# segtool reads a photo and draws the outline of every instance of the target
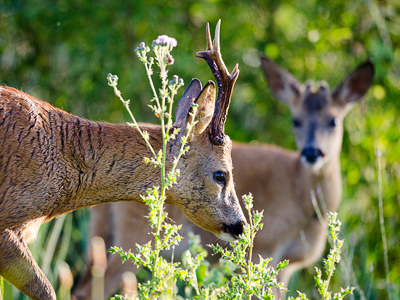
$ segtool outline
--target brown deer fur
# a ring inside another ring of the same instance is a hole
[[[273,257],[273,266],[283,260],[289,260],[289,265],[279,273],[278,280],[287,285],[293,272],[311,264],[320,258],[325,247],[326,237],[326,225],[325,212],[336,211],[341,201],[342,191],[341,172],[339,158],[343,132],[343,120],[353,103],[360,100],[371,85],[373,76],[373,65],[370,61],[361,65],[343,81],[332,94],[325,82],[314,88],[311,84],[304,86],[286,71],[278,67],[268,57],[262,57],[262,63],[264,72],[274,96],[290,105],[294,121],[297,146],[301,153],[283,149],[276,146],[233,143],[232,154],[234,178],[238,195],[252,193],[254,197],[254,208],[259,211],[264,210],[264,229],[257,234],[253,251],[265,257]],[[102,236],[106,241],[108,246],[116,245],[128,249],[135,249],[135,243],[142,244],[149,240],[147,220],[143,216],[147,214],[148,208],[134,203],[114,203],[91,208],[92,221],[89,236]],[[136,270],[132,263],[121,264],[119,255],[110,256],[105,276],[105,296],[113,295],[121,284],[121,275],[126,271]],[[168,207],[169,216],[178,224],[183,224],[183,237],[190,229],[200,234],[204,245],[216,242],[216,237],[192,227],[184,216],[175,207]],[[79,299],[90,299],[90,276],[91,256],[89,248],[89,265],[74,294]],[[101,220],[112,219],[113,226],[101,227]],[[316,207],[312,202],[311,193],[315,193]],[[315,207],[323,214],[319,220]],[[135,230],[140,222],[141,230]]]

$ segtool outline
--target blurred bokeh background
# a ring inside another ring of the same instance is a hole
[[[399,182],[400,166],[400,0],[331,1],[313,0],[292,1],[286,0],[261,1],[227,0],[124,1],[104,0],[91,1],[85,0],[0,0],[0,83],[17,88],[67,111],[86,118],[120,123],[130,120],[106,80],[107,73],[117,74],[120,79],[119,86],[125,98],[131,99],[131,108],[139,121],[157,122],[147,105],[151,95],[143,67],[133,51],[142,42],[149,44],[161,34],[166,34],[177,39],[178,45],[172,53],[176,62],[170,69],[170,75],[178,74],[187,83],[196,76],[204,83],[213,77],[204,61],[194,57],[195,52],[205,49],[205,24],[209,21],[213,32],[218,19],[222,19],[221,34],[222,55],[229,70],[239,63],[240,75],[234,90],[232,102],[225,130],[232,139],[245,142],[271,143],[295,150],[289,108],[272,98],[261,71],[259,53],[265,53],[303,82],[310,79],[327,81],[333,89],[358,64],[369,58],[375,62],[376,70],[374,84],[361,105],[354,108],[345,120],[345,133],[341,158],[344,190],[339,216],[343,223],[341,235],[346,241],[343,256],[344,263],[335,275],[333,290],[345,285],[356,286],[353,299],[400,299],[400,186]],[[57,289],[57,262],[66,260],[76,278],[83,271],[89,219],[88,209],[83,209],[43,225],[38,238],[31,247],[40,264]],[[314,269],[310,267],[296,274],[291,281],[290,294],[295,295],[296,290],[305,291],[312,299]],[[385,269],[378,200],[381,194],[383,202],[383,213],[387,244],[388,270]],[[6,285],[6,292],[19,300],[24,298]],[[377,148],[382,152],[380,170],[377,169]],[[382,185],[378,181],[378,172],[382,174]]]

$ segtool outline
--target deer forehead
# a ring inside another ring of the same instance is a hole
[[[301,103],[301,109],[305,111],[306,113],[311,114],[316,114],[321,112],[331,104],[331,96],[328,84],[325,82],[317,82],[319,83],[308,82],[305,87]]]
[[[229,137],[225,135],[225,141],[220,145],[212,145],[213,152],[215,156],[219,158],[219,163],[227,167],[228,168],[232,168],[231,152],[232,148],[232,143]]]
[[[201,153],[201,156],[205,159],[202,159],[203,163],[201,163],[205,169],[210,170],[210,167],[214,171],[224,171],[228,172],[232,170],[231,150],[231,146],[224,143],[221,145],[211,145],[211,153],[205,152]]]
[[[211,168],[215,171],[219,170],[228,171],[232,169],[231,151],[232,147],[232,143],[228,136],[221,145],[216,145],[211,142],[208,135],[204,135],[204,137],[199,137],[193,141],[189,144],[190,150],[182,157],[186,160],[194,161],[193,167],[203,169],[207,169]]]

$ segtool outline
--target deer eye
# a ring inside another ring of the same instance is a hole
[[[333,118],[329,121],[328,125],[329,127],[334,128],[337,124],[338,121],[337,118]]]
[[[296,128],[300,128],[302,125],[301,121],[298,119],[293,119],[293,126]]]
[[[214,180],[218,183],[224,185],[226,184],[226,173],[221,171],[218,171],[214,173]]]

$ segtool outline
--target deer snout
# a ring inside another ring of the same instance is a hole
[[[224,229],[224,233],[230,234],[231,235],[236,238],[237,240],[242,233],[243,235],[245,224],[246,224],[245,221],[242,220],[236,223],[227,225],[225,223],[223,227]]]
[[[312,147],[306,147],[308,148],[304,148],[301,153],[302,158],[305,159],[306,162],[310,164],[314,164],[318,159],[324,157],[324,154],[320,149]]]

